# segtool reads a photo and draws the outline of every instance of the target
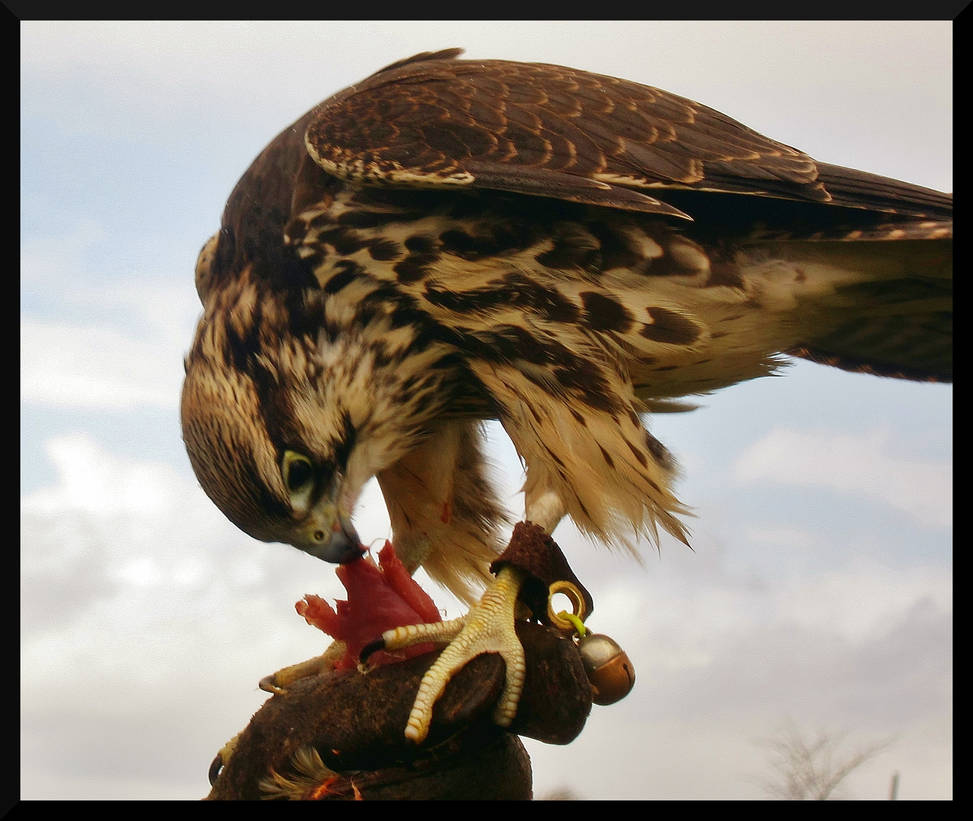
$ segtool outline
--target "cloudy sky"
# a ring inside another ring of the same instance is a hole
[[[952,191],[951,24],[936,22],[130,23],[21,23],[21,797],[195,799],[207,794],[206,768],[218,749],[266,699],[255,683],[270,671],[321,651],[324,639],[292,611],[302,594],[341,595],[332,567],[285,547],[254,542],[226,522],[197,486],[182,448],[177,413],[182,361],[199,309],[193,286],[193,263],[236,180],[269,139],[315,103],[394,60],[424,50],[463,45],[468,56],[566,64],[655,85],[706,103],[820,159]],[[691,413],[649,420],[683,464],[680,497],[694,508],[692,552],[670,541],[646,550],[644,566],[585,543],[567,524],[555,534],[597,600],[593,627],[616,637],[637,665],[637,690],[617,706],[595,708],[581,737],[563,749],[529,742],[538,797],[566,791],[583,798],[757,798],[770,771],[766,742],[789,725],[842,738],[844,752],[887,739],[889,745],[845,782],[847,798],[884,798],[897,771],[901,799],[952,796],[952,388],[851,375],[802,362],[782,376],[725,390]],[[491,430],[493,459],[512,509],[519,512],[519,465],[502,433]],[[372,487],[356,518],[365,541],[389,535],[379,496]],[[431,584],[430,592],[454,616],[457,605]]]

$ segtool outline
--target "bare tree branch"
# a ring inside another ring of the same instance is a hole
[[[762,786],[770,797],[788,800],[826,800],[833,796],[841,784],[853,771],[888,747],[894,739],[888,738],[873,742],[847,753],[841,750],[847,734],[819,731],[809,738],[790,721],[778,735],[761,741],[770,751],[770,763],[775,776],[759,780]]]

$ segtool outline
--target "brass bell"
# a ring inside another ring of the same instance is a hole
[[[592,688],[592,701],[599,705],[610,705],[622,699],[632,690],[635,680],[634,668],[627,655],[613,639],[603,634],[588,633],[579,640],[578,647],[586,673]]]

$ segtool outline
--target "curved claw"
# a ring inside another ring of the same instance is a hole
[[[234,753],[240,734],[237,734],[225,744],[215,756],[209,767],[208,773],[209,785],[214,786],[222,771]]]
[[[262,678],[258,683],[258,688],[264,691],[277,695],[284,694],[286,690],[276,684],[276,673],[272,673]]]
[[[514,618],[518,593],[525,577],[523,572],[507,564],[501,570],[496,579],[466,616],[452,621],[398,628],[383,634],[383,643],[386,649],[395,649],[422,641],[452,640],[425,674],[420,684],[405,730],[406,737],[419,744],[428,734],[434,705],[455,673],[480,653],[500,653],[506,664],[505,685],[494,713],[494,719],[500,726],[508,726],[515,715],[523,687],[525,672],[524,652],[515,631]]]
[[[218,777],[223,768],[224,764],[221,753],[217,753],[210,765],[208,772],[208,779],[211,786],[214,786]]]
[[[321,655],[306,660],[280,669],[273,673],[263,677],[258,683],[258,687],[263,691],[278,695],[286,693],[286,686],[297,680],[310,676],[317,675],[333,668],[334,662],[341,658],[345,651],[345,642],[336,641]]]
[[[379,651],[388,649],[383,637],[378,639],[367,644],[361,649],[358,659],[360,665],[366,665],[370,656]]]

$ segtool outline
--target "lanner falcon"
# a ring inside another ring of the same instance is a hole
[[[525,518],[550,533],[565,515],[593,539],[626,546],[635,535],[657,539],[658,527],[687,542],[682,505],[673,494],[674,459],[643,425],[643,414],[686,407],[679,400],[773,372],[785,354],[879,375],[921,380],[951,380],[952,195],[816,161],[801,151],[762,136],[715,110],[656,88],[559,66],[498,61],[464,61],[454,49],[399,61],[323,102],[276,137],[251,165],[228,199],[220,231],[203,247],[195,280],[204,309],[187,359],[181,413],[185,444],[201,486],[231,521],[258,540],[285,542],[329,562],[348,562],[362,553],[351,515],[365,482],[376,476],[389,509],[396,551],[411,572],[419,567],[474,605],[462,633],[449,645],[418,696],[406,735],[424,738],[433,704],[451,672],[480,651],[503,652],[509,682],[497,720],[508,721],[517,701],[518,643],[510,640],[517,571],[503,570],[478,603],[471,593],[497,551],[504,513],[485,475],[481,422],[498,419],[526,465]]]

